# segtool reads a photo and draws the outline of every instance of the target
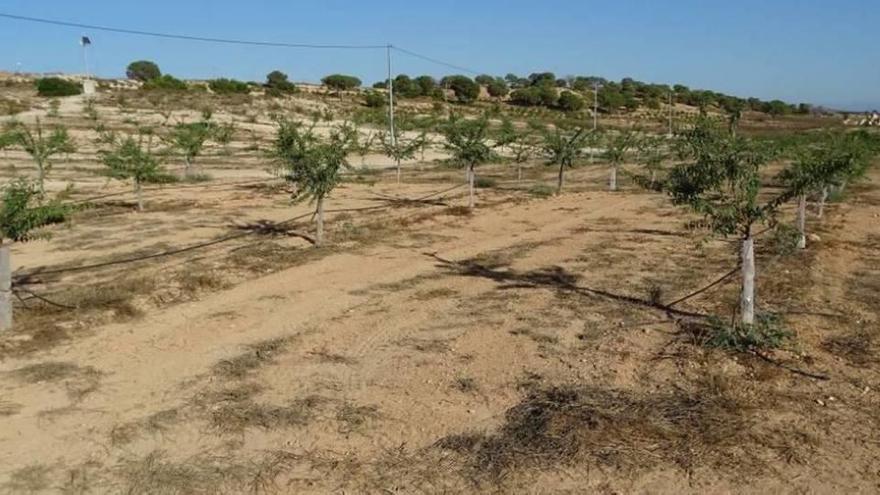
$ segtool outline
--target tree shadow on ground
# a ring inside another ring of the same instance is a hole
[[[536,288],[552,289],[574,293],[585,296],[603,298],[613,301],[666,312],[670,317],[683,317],[702,318],[708,315],[673,308],[659,302],[615,293],[607,290],[578,285],[579,276],[558,265],[522,272],[511,269],[506,263],[482,263],[472,259],[459,261],[448,260],[434,253],[423,253],[427,256],[437,261],[437,267],[455,275],[488,279],[500,284],[499,289]]]

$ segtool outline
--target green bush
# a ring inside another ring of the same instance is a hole
[[[732,325],[713,315],[709,320],[709,338],[707,346],[743,352],[752,350],[775,349],[781,347],[793,337],[792,332],[783,327],[781,319],[777,314],[758,314],[753,325],[736,324]]]
[[[188,85],[183,81],[176,78],[168,74],[166,74],[157,78],[151,79],[145,82],[142,87],[145,90],[161,90],[184,91],[188,89]]]
[[[279,93],[294,93],[297,89],[295,85],[288,80],[287,74],[277,70],[270,72],[267,76],[265,86],[267,88],[273,90],[272,95],[275,95]]]
[[[213,93],[222,94],[246,94],[250,92],[250,87],[247,83],[233,79],[223,78],[216,79],[213,79],[208,82],[208,86]]]
[[[489,95],[493,97],[499,98],[507,96],[509,92],[509,88],[506,82],[503,79],[497,78],[489,82],[486,86]]]
[[[470,103],[474,101],[479,97],[480,91],[480,86],[474,81],[466,76],[460,75],[446,76],[440,84],[444,87],[450,89],[454,92],[456,99],[461,103]]]
[[[476,177],[474,180],[474,186],[477,188],[482,188],[486,189],[495,187],[497,185],[497,181],[491,178],[485,177]]]
[[[563,91],[559,96],[558,105],[561,110],[569,112],[580,111],[584,106],[584,100],[573,92],[569,91]]]
[[[333,74],[325,77],[321,80],[324,85],[333,89],[340,90],[348,90],[360,87],[362,83],[361,80],[353,76],[338,74]]]
[[[374,108],[380,108],[385,106],[386,102],[386,98],[383,94],[376,91],[368,91],[364,98],[364,102],[367,107]]]
[[[71,81],[56,77],[42,78],[37,80],[36,85],[39,96],[50,97],[58,97],[78,95],[82,93],[82,85],[78,82]]]
[[[126,75],[128,79],[130,79],[144,82],[161,77],[161,72],[157,64],[151,61],[141,60],[129,64],[126,70]]]
[[[546,184],[540,183],[534,185],[529,188],[527,192],[532,195],[536,197],[542,198],[546,198],[554,195],[556,190],[555,188]]]

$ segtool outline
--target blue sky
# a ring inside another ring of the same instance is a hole
[[[204,36],[291,42],[347,44],[393,44],[489,74],[527,73],[549,70],[561,76],[573,74],[597,75],[614,79],[629,77],[650,82],[677,83],[739,95],[828,105],[851,109],[880,108],[880,0],[621,0],[617,1],[567,0],[442,0],[422,1],[262,0],[238,1],[180,0],[120,1],[98,0],[2,0],[0,12],[134,29]],[[383,51],[313,51],[298,49],[239,47],[157,39],[0,19],[0,69],[15,70],[19,62],[23,71],[83,71],[78,36],[86,33],[93,41],[91,60],[100,76],[121,76],[129,60],[145,58],[157,61],[164,71],[183,77],[229,76],[261,81],[270,70],[281,69],[298,81],[314,81],[331,72],[353,73],[369,83],[385,78]],[[397,73],[444,75],[455,71],[400,54],[394,60]]]

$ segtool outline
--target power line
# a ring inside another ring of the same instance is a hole
[[[416,58],[457,70],[477,75],[484,73],[482,72],[473,70],[469,68],[453,64],[434,58],[392,45],[392,49]]]
[[[325,44],[292,43],[220,38],[206,37],[165,33],[128,29],[94,25],[74,22],[32,17],[4,13],[0,13],[1,18],[60,26],[73,27],[92,30],[135,35],[160,38],[226,44],[273,47],[317,49],[386,49],[388,45]]]

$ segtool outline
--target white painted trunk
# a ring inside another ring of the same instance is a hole
[[[519,164],[517,166],[517,180],[520,181],[522,180],[522,166],[523,165]]]
[[[824,209],[829,193],[828,186],[824,186],[821,191],[819,201],[817,212],[817,217],[822,218],[824,214]]]
[[[802,194],[799,198],[798,202],[796,223],[799,234],[799,237],[797,247],[800,249],[805,249],[806,245],[806,234],[805,230],[806,226],[806,195]]]
[[[191,159],[187,156],[184,157],[185,166],[184,175],[186,178],[190,178],[192,175],[192,166]]]
[[[741,250],[742,274],[741,307],[741,320],[743,324],[750,325],[754,324],[755,308],[755,271],[754,242],[753,238],[743,239]]]
[[[611,171],[609,183],[609,188],[612,192],[617,190],[617,166],[612,166]]]
[[[323,198],[319,197],[317,200],[316,231],[316,246],[319,246],[323,244],[324,230],[324,209]]]
[[[400,185],[401,181],[401,165],[400,160],[397,160],[396,163],[397,184]]]
[[[13,317],[12,299],[13,295],[11,289],[11,269],[10,248],[7,246],[0,245],[0,332],[12,329]]]

